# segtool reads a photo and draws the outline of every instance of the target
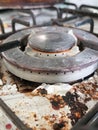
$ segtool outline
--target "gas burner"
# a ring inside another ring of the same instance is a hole
[[[23,52],[19,47],[8,50],[2,53],[4,58],[4,62],[8,70],[15,75],[23,79],[36,82],[56,83],[57,82],[73,82],[83,78],[91,74],[97,69],[98,61],[98,52],[92,47],[94,46],[98,47],[98,45],[96,41],[98,41],[97,37],[87,32],[73,28],[61,27],[52,26],[54,27],[40,27],[27,29],[16,33],[7,38],[3,43],[3,45],[6,43],[13,41],[20,41],[20,45],[26,46]]]

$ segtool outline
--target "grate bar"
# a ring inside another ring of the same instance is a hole
[[[67,8],[61,9],[60,7],[61,12],[64,13],[64,12],[67,13],[74,14],[75,16],[75,14],[83,16],[88,16],[98,18],[98,13],[95,13],[82,10],[78,9],[71,9]]]
[[[3,110],[6,114],[16,126],[19,130],[31,130],[31,129],[26,127],[20,119],[16,116],[14,112],[12,112],[12,111],[4,102],[0,97],[0,105]]]
[[[92,110],[87,113],[83,118],[79,120],[76,124],[71,130],[98,130],[98,102],[92,109]]]

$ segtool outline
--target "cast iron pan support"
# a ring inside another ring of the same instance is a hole
[[[5,32],[4,27],[2,20],[0,18],[0,23],[1,31],[4,35]]]
[[[0,106],[4,112],[7,116],[7,118],[8,116],[11,120],[19,130],[31,130],[31,129],[26,127],[20,119],[16,116],[14,112],[12,112],[12,111],[0,97]]]
[[[84,117],[77,122],[77,124],[70,130],[98,130],[98,102]]]
[[[30,26],[30,23],[29,22],[18,19],[14,18],[12,21],[12,29],[13,33],[16,32],[15,26],[17,23],[28,27]]]
[[[29,35],[25,35],[27,36],[21,38],[20,40],[16,40],[5,43],[0,45],[0,53],[8,50],[13,48],[20,47],[22,50],[27,44],[27,40]]]

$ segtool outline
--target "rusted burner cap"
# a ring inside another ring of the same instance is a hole
[[[40,32],[39,33],[34,35],[34,33],[31,33],[31,34],[28,40],[29,42],[29,46],[33,49],[43,52],[60,52],[70,50],[75,44],[75,39],[71,35],[67,33],[55,32],[50,31],[48,32],[44,32],[46,33]]]

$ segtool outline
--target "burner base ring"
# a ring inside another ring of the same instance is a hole
[[[87,77],[87,76],[92,74],[96,69],[98,65],[98,63],[95,63],[89,66],[88,66],[85,68],[79,70],[67,72],[66,73],[62,72],[55,73],[49,72],[36,72],[19,68],[13,65],[4,59],[3,60],[5,64],[5,65],[9,71],[10,72],[18,77],[19,77],[26,80],[35,82],[44,83],[42,82],[49,83],[58,83],[62,82],[67,83],[71,82],[70,83],[84,78]]]

